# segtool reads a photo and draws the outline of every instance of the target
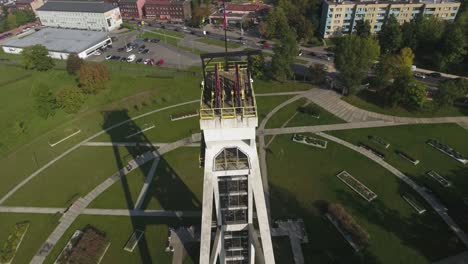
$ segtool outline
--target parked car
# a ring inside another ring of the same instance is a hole
[[[143,62],[143,64],[147,65],[148,63],[149,65],[150,59],[145,59]]]
[[[298,56],[302,56],[303,54],[303,53],[302,49],[299,49]]]
[[[145,42],[149,42],[149,40],[150,39],[146,38],[142,40]]]
[[[143,61],[143,59],[141,58],[138,59],[134,62],[138,63],[142,63]]]
[[[131,54],[131,55],[127,57],[127,62],[131,62],[135,61],[136,57],[136,55],[135,54]]]
[[[92,55],[98,56],[102,54],[99,50],[97,50],[93,52]]]
[[[435,72],[433,72],[428,75],[435,78],[441,78],[442,77],[441,73]]]
[[[124,56],[122,56],[119,61],[127,61],[127,58]]]
[[[144,54],[148,54],[149,53],[149,49],[145,49],[140,53]]]
[[[330,57],[324,54],[320,54],[322,55],[317,55],[317,58],[321,58],[319,59],[330,61]]]
[[[414,75],[416,78],[425,79],[426,77],[424,73],[415,73]]]
[[[264,44],[263,42],[262,48],[265,49],[271,48],[271,45],[270,44],[265,42]]]
[[[104,58],[107,60],[109,60],[113,58],[113,56],[112,55],[108,55]]]
[[[158,60],[158,61],[156,65],[160,66],[164,64],[164,61],[165,60],[162,59]]]
[[[133,48],[131,45],[126,47],[126,52],[130,52],[134,49]]]
[[[119,61],[121,58],[120,56],[112,56],[111,60]]]
[[[153,39],[151,39],[150,42],[153,43],[158,43],[161,41],[159,39],[155,38]]]

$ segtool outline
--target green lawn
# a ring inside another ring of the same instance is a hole
[[[360,141],[367,143],[380,151],[386,155],[386,161],[414,179],[418,183],[427,186],[439,197],[449,210],[449,214],[466,230],[468,230],[468,207],[463,202],[463,198],[468,197],[467,191],[468,189],[468,166],[464,165],[424,143],[429,139],[436,139],[450,146],[468,157],[468,131],[454,124],[435,124],[433,125],[415,125],[380,128],[340,131],[336,131],[332,133],[336,136],[355,144]],[[448,180],[452,182],[452,187],[446,188],[442,187],[438,182],[426,175],[429,170],[434,170]],[[416,159],[420,160],[420,163],[416,166],[395,154],[395,150],[402,150]],[[379,145],[371,142],[367,138],[369,135],[381,137],[391,144],[389,148],[385,149]]]
[[[211,45],[222,47],[224,48],[225,46],[225,42],[222,40],[214,39],[204,37],[206,38],[200,38],[193,40],[195,41],[206,44]],[[227,43],[227,47],[233,49],[242,47],[241,46],[241,44],[233,42],[229,42],[229,40]]]
[[[355,152],[330,141],[326,150],[292,142],[289,134],[276,138],[270,146],[267,156],[272,212],[272,217],[285,219],[298,217],[304,219],[310,242],[303,247],[306,263],[428,263],[465,250],[462,245],[436,213],[430,210],[420,217],[401,197],[401,193],[414,193],[393,175],[375,163]],[[370,246],[363,252],[356,254],[329,222],[322,216],[323,205],[326,201],[341,204],[370,235]],[[336,174],[345,169],[377,194],[378,198],[370,203],[367,202],[336,178]]]
[[[291,246],[289,237],[285,236],[283,237],[272,237],[273,247],[275,258],[275,262],[278,263],[294,263],[294,257]]]
[[[367,91],[362,91],[360,94],[342,97],[343,100],[359,108],[370,111],[394,116],[411,117],[436,117],[457,116],[461,116],[468,115],[468,108],[464,108],[452,106],[438,108],[433,101],[427,101],[425,105],[421,110],[417,111],[410,111],[401,107],[386,107],[381,101],[374,93]]]
[[[58,222],[58,216],[52,215],[26,214],[0,213],[0,247],[2,247],[7,239],[7,237],[14,227],[17,222],[28,221],[30,222],[29,227],[11,264],[28,263],[47,238],[57,224]]]
[[[111,147],[81,147],[40,174],[20,189],[11,197],[5,203],[5,205],[28,206],[51,207],[67,207],[77,198],[85,195],[107,178],[117,172],[122,163],[125,164],[133,158],[128,149],[121,147],[115,150]]]
[[[200,149],[196,147],[187,147],[174,150],[164,155],[160,161],[155,175],[146,199],[144,203],[144,209],[191,210],[200,209],[200,202],[202,198],[203,170],[199,168],[198,163]],[[106,208],[125,209],[134,206],[137,199],[145,178],[151,168],[152,162],[150,162],[139,169],[126,176],[126,178],[116,183],[94,201],[90,206],[94,208]]]
[[[270,111],[278,105],[287,100],[291,97],[289,96],[270,96],[266,97],[257,97],[256,100],[257,107],[258,123],[260,124],[262,121]]]
[[[171,30],[163,29],[154,29],[153,31],[157,33],[158,33],[169,36],[180,38],[184,38],[185,36],[185,34],[180,32]]]
[[[87,216],[83,215],[78,218],[65,233],[54,248],[44,263],[53,263],[75,230],[83,228],[89,223],[105,233],[110,242],[110,246],[101,263],[141,263],[147,264],[151,263],[166,264],[172,263],[172,255],[165,252],[166,245],[168,238],[168,224],[172,225],[177,224],[172,220],[163,218],[147,217],[102,216]],[[128,239],[135,229],[144,230],[144,235],[133,252],[128,252],[123,249]]]
[[[344,121],[316,105],[315,105],[305,98],[301,98],[284,107],[276,113],[271,117],[266,125],[266,128],[277,128],[282,127],[284,123],[288,121],[286,127],[306,126],[315,125],[334,124],[339,123],[343,123]],[[320,118],[316,118],[308,114],[302,113],[298,111],[298,107],[304,106],[308,103],[316,108]]]

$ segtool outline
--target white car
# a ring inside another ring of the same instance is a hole
[[[143,64],[147,65],[148,63],[149,65],[150,59],[145,59],[143,62]]]
[[[132,54],[131,55],[127,57],[127,62],[131,62],[135,61],[136,57],[136,55]]]
[[[426,77],[424,73],[415,73],[414,75],[416,78],[425,79]]]
[[[126,51],[127,52],[131,52],[133,49],[133,47],[131,46],[127,46]]]
[[[93,54],[93,55],[98,56],[102,54],[100,51],[96,50]]]
[[[112,57],[112,55],[108,55],[105,57],[106,60],[110,60]]]

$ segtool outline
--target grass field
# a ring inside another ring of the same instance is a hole
[[[310,242],[303,247],[307,263],[428,263],[459,252],[463,250],[462,245],[445,224],[431,209],[422,216],[416,214],[413,210],[401,197],[401,193],[412,193],[412,191],[389,172],[357,153],[330,142],[326,150],[322,150],[301,144],[293,143],[288,135],[277,137],[270,146],[267,156],[272,212],[272,217],[285,219],[297,217],[304,219]],[[370,235],[370,246],[363,252],[356,254],[329,222],[323,216],[322,211],[324,202],[341,203],[353,216],[358,224],[364,227]],[[377,194],[378,198],[370,203],[367,202],[336,178],[336,174],[345,169]]]
[[[184,38],[185,36],[185,34],[180,32],[171,30],[163,29],[154,29],[153,31],[157,33],[158,33],[169,36],[180,38]]]
[[[172,220],[163,218],[145,217],[102,216],[83,216],[78,218],[65,233],[44,263],[53,263],[75,230],[83,228],[89,223],[105,233],[110,242],[110,246],[101,263],[150,263],[167,264],[172,263],[172,255],[165,252],[166,245],[168,238],[168,224],[179,224]],[[128,239],[135,229],[144,230],[144,235],[133,252],[128,252],[123,249]]]
[[[301,98],[286,106],[272,116],[266,125],[266,128],[277,128],[282,127],[284,123],[288,121],[286,127],[304,126],[317,125],[330,124],[343,123],[344,121],[316,105],[315,105],[304,98]],[[320,116],[319,119],[312,117],[313,116],[298,111],[298,108],[307,104],[308,103],[317,108],[317,112]]]
[[[195,41],[206,44],[211,45],[222,47],[224,48],[225,46],[225,42],[222,40],[215,39],[209,38],[199,38],[194,40]],[[227,47],[232,49],[239,48],[242,46],[238,43],[232,42],[227,41]]]
[[[401,107],[385,107],[381,101],[376,95],[368,91],[364,91],[356,95],[347,96],[341,98],[345,101],[359,108],[370,111],[388,115],[408,117],[435,117],[458,116],[464,116],[468,115],[468,108],[463,108],[452,106],[438,108],[433,101],[427,101],[422,109],[417,111],[410,111]]]
[[[200,149],[195,147],[186,147],[175,150],[164,155],[160,161],[146,199],[143,204],[144,209],[186,210],[200,209],[200,202],[202,198],[203,170],[198,167],[198,161]],[[152,162],[149,162],[139,169],[130,174],[124,179],[112,186],[92,203],[89,207],[98,208],[107,208],[122,209],[133,208],[137,199],[145,178],[151,168]]]
[[[417,125],[382,128],[364,129],[332,132],[334,135],[355,144],[360,141],[367,143],[386,155],[385,160],[413,179],[418,183],[427,186],[439,197],[449,210],[449,214],[466,230],[468,230],[468,206],[463,203],[463,198],[468,197],[466,190],[468,190],[468,166],[462,164],[446,155],[431,147],[425,143],[428,139],[436,139],[450,146],[468,157],[468,131],[454,124],[435,124],[433,125]],[[447,188],[443,187],[436,181],[425,174],[430,170],[434,170],[448,180],[452,182],[452,187]],[[379,145],[371,142],[367,138],[369,135],[381,137],[391,144],[389,148],[385,149]],[[397,155],[394,150],[402,150],[414,158],[420,160],[420,163],[416,166]]]
[[[2,247],[7,239],[7,237],[17,222],[29,221],[30,225],[27,232],[24,237],[12,262],[12,264],[28,263],[58,223],[58,216],[52,215],[24,214],[0,213],[0,247]]]

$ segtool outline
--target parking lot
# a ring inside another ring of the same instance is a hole
[[[199,64],[199,56],[193,54],[184,50],[178,49],[177,47],[161,42],[155,43],[136,38],[138,32],[130,32],[130,33],[111,36],[113,41],[112,47],[105,50],[99,55],[93,55],[86,59],[92,61],[103,61],[112,57],[111,60],[120,61],[123,63],[137,63],[144,64],[147,62],[152,62],[157,66],[179,68],[187,68]],[[135,58],[132,62],[127,62],[127,60],[133,54]],[[129,46],[134,46],[131,50],[126,48]],[[153,66],[149,63],[148,63],[147,66]]]

